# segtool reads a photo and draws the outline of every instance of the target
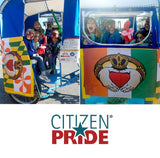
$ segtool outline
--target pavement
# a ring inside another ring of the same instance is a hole
[[[39,104],[79,104],[80,88],[80,83],[78,82],[64,87],[58,88],[56,93],[50,95],[50,97],[45,99],[41,99],[38,103]],[[0,57],[0,104],[14,104],[14,102],[10,97],[4,90],[3,79],[2,69],[1,54]],[[72,72],[78,69],[78,67],[76,63],[62,63],[62,76]]]

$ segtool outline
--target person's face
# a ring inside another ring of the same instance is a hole
[[[141,42],[144,38],[142,34],[138,33],[140,34],[137,34],[137,42]]]
[[[58,32],[54,32],[51,34],[51,38],[53,42],[57,42],[58,41],[59,33]]]
[[[94,21],[95,20],[89,19],[91,20],[88,20],[87,24],[87,28],[90,34],[91,33],[95,33],[96,25]]]
[[[34,38],[34,33],[29,32],[26,34],[26,38],[29,40],[33,40]]]
[[[41,33],[39,36],[39,40],[42,40],[44,37],[44,33]]]
[[[39,40],[39,34],[36,34],[34,38],[34,42],[38,42]]]
[[[52,38],[53,43],[54,42],[57,42],[59,40],[56,38]]]
[[[41,28],[40,24],[37,24],[34,26],[35,30],[39,30]]]
[[[150,28],[149,24],[145,24],[145,30],[148,31],[149,31],[149,26]]]
[[[115,27],[114,24],[109,25],[107,27],[109,32],[112,33],[115,31]]]
[[[49,30],[53,29],[52,28],[51,25],[48,25],[47,28]]]

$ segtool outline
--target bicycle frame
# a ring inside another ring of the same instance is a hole
[[[53,87],[50,87],[45,84],[48,84],[42,81],[42,82],[39,81],[41,85],[42,89],[40,92],[40,89],[38,87],[37,81],[35,80],[36,85],[38,90],[39,96],[43,99],[47,98],[52,94],[56,93],[56,90],[59,88],[70,85],[71,84],[78,82],[79,78],[79,69],[64,76],[62,76],[61,66],[61,62],[59,67],[57,66],[56,70],[56,74],[52,74],[52,77],[51,84],[55,84],[54,85]],[[37,74],[35,69],[33,68],[35,73],[33,74]],[[47,95],[41,95],[41,93],[45,93]],[[36,79],[39,76],[35,76]],[[33,66],[34,68],[34,65]]]

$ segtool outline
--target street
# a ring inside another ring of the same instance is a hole
[[[56,93],[50,95],[50,97],[46,99],[42,99],[37,103],[40,104],[79,104],[80,88],[80,83],[78,82],[64,87],[58,88]],[[14,104],[14,102],[6,92],[4,91],[3,80],[2,68],[1,55],[0,56],[0,104]],[[62,76],[72,72],[78,69],[78,67],[76,63],[62,63]]]

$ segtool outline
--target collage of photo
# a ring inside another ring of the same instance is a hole
[[[111,2],[103,0],[102,3],[98,3],[94,0],[60,0],[56,2],[53,0],[5,0],[1,2],[0,12],[1,10],[0,19],[1,25],[0,29],[1,33],[0,78],[0,97],[3,98],[0,102],[2,104],[12,104],[16,103],[25,104],[121,104],[160,104],[160,50],[159,48],[160,40],[159,27],[160,29],[159,12],[159,3],[155,0],[152,2],[146,1],[142,3],[129,2],[125,0],[123,4],[114,0]]]

